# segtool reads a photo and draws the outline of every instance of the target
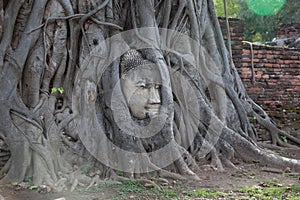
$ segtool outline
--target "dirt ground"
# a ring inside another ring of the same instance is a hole
[[[233,193],[244,187],[251,187],[265,185],[276,182],[280,186],[299,185],[300,183],[298,173],[293,173],[286,169],[286,171],[263,167],[254,163],[252,164],[237,164],[238,169],[225,169],[225,171],[221,172],[216,171],[209,166],[204,166],[198,174],[202,181],[188,181],[186,182],[169,180],[169,183],[162,187],[164,191],[163,193],[155,193],[154,189],[143,187],[142,189],[136,186],[132,187],[132,185],[118,186],[113,185],[86,190],[77,189],[73,192],[68,192],[68,191],[57,193],[41,193],[37,190],[21,189],[19,187],[11,185],[4,185],[0,186],[1,199],[9,200],[85,200],[116,199],[248,199],[246,198],[240,198],[241,196]],[[224,191],[232,194],[230,198],[198,198],[191,196],[189,196],[187,191],[195,191],[200,188],[210,190]],[[300,199],[300,192],[299,192],[293,199]],[[299,198],[296,196],[299,194]]]

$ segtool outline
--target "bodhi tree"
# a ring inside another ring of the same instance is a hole
[[[196,173],[203,163],[210,163],[220,171],[226,167],[235,167],[231,159],[240,159],[247,162],[257,161],[261,164],[281,168],[289,167],[293,170],[300,170],[300,161],[282,157],[263,148],[257,141],[256,131],[248,118],[255,117],[258,123],[267,129],[271,137],[270,146],[277,146],[298,148],[300,140],[276,128],[264,110],[249,98],[226,48],[214,9],[213,0],[129,0],[96,0],[92,1],[52,0],[27,1],[19,0],[0,0],[0,7],[0,114],[1,161],[4,175],[2,183],[22,181],[26,177],[31,176],[34,184],[46,184],[59,191],[71,183],[73,189],[79,183],[90,185],[101,183],[101,179],[109,177],[113,180],[151,175],[179,179],[199,179]],[[83,165],[88,166],[91,173],[84,176],[78,168]],[[279,136],[285,136],[291,143],[282,142]]]

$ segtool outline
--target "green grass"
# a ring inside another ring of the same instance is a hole
[[[126,180],[128,181],[123,181],[122,184],[111,184],[112,188],[114,188],[119,195],[125,195],[129,193],[140,193],[145,191],[146,189],[143,185],[138,182],[134,180]]]
[[[264,181],[265,183],[271,186],[277,186],[275,185],[279,183],[279,180],[278,180],[274,178],[273,179]]]
[[[80,168],[81,173],[87,175],[91,167],[89,165],[85,164],[83,165],[81,165]]]
[[[24,181],[25,182],[31,182],[32,180],[32,176],[25,176]]]
[[[117,197],[113,198],[116,200],[121,199],[125,199],[127,198],[129,194],[143,194],[148,189],[138,182],[134,180],[125,180],[127,181],[122,181],[122,184],[111,183],[102,185],[93,186],[88,189],[84,188],[77,188],[77,191],[80,192],[100,192],[104,190],[106,188],[111,188],[115,190],[117,194]]]
[[[143,199],[192,199],[196,198],[213,199],[225,198],[238,199],[249,199],[253,197],[257,199],[264,200],[282,199],[291,200],[300,200],[300,186],[296,185],[286,186],[281,186],[278,180],[273,179],[265,181],[264,182],[263,186],[243,187],[234,191],[225,191],[214,189],[192,188],[180,184],[176,184],[171,186],[165,186],[160,190],[156,188],[147,188],[139,182],[135,180],[130,180],[122,181],[122,184],[107,184],[98,186],[94,186],[85,191],[90,191],[99,192],[106,188],[112,188],[117,194],[114,200],[126,199],[130,196],[132,196],[136,199],[143,196]]]
[[[200,188],[200,189],[195,190],[191,191],[188,191],[187,194],[189,196],[196,197],[211,198],[224,197],[228,196],[225,192],[221,191],[209,190]]]
[[[173,189],[165,188],[164,189],[160,190],[162,191],[154,190],[156,193],[156,195],[160,197],[171,198],[179,197],[178,191],[175,190],[177,189]]]
[[[258,186],[254,187],[244,187],[242,188],[238,191],[236,192],[243,194],[244,197],[245,195],[250,198],[253,197],[264,200],[272,200],[275,198],[280,199],[299,200],[300,200],[300,186],[296,185],[288,186],[284,186],[280,187],[269,184],[271,185],[268,187],[262,187]]]
[[[174,198],[179,196],[179,195],[176,188],[172,189],[166,188],[161,189],[163,190],[159,190],[156,188],[147,188],[145,187],[140,183],[134,180],[126,180],[128,181],[123,181],[121,185],[119,184],[111,184],[110,186],[117,192],[120,197],[125,197],[125,199],[127,198],[129,194],[137,195],[141,195],[145,197],[149,197],[149,199],[152,199],[154,197]]]

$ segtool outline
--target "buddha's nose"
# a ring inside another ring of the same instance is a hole
[[[160,97],[159,90],[154,87],[150,87],[150,89],[149,94],[150,92],[149,97],[148,103],[153,104],[160,104],[161,102]]]

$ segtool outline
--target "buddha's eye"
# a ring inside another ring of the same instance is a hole
[[[146,84],[144,83],[138,83],[137,86],[138,87],[142,89],[145,89],[146,88]]]

